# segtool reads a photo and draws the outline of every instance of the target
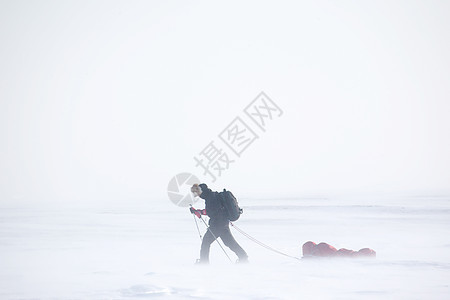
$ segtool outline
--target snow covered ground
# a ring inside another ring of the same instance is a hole
[[[199,251],[200,241],[193,218],[185,208],[176,207],[167,200],[139,201],[104,206],[44,207],[29,205],[2,205],[0,212],[0,299],[123,299],[160,298],[185,299],[189,298],[214,299],[450,299],[450,197],[377,197],[351,198],[342,196],[325,198],[267,199],[239,199],[245,213],[236,225],[257,239],[279,250],[294,256],[301,256],[301,245],[308,240],[328,242],[338,248],[343,247],[356,250],[367,246],[377,251],[377,259],[351,259],[295,260],[266,250],[232,230],[235,237],[249,254],[251,263],[247,265],[231,264],[217,245],[213,243],[210,266],[193,265]],[[204,225],[199,223],[200,228],[204,231]],[[227,252],[235,260],[233,253]]]

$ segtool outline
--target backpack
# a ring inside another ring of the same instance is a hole
[[[236,198],[231,192],[224,189],[222,193],[221,191],[219,194],[221,198],[221,201],[226,213],[226,215],[229,221],[235,221],[239,219],[241,213],[242,214],[243,213],[243,209],[239,207],[238,202]]]

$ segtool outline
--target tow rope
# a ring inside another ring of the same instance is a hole
[[[297,260],[301,260],[301,258],[289,255],[285,253],[271,247],[261,242],[255,238],[251,236],[235,225],[231,222],[230,223],[233,228],[234,228],[243,235],[252,241],[261,246],[267,249],[284,256],[292,258]]]

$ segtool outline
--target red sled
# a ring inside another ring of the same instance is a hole
[[[311,241],[307,241],[309,242],[304,243],[302,249],[303,253],[303,257],[363,257],[376,257],[376,252],[369,248],[364,248],[357,251],[342,248],[338,250],[334,247],[326,243],[322,242],[318,244]]]

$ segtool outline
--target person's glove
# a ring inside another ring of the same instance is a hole
[[[193,207],[190,207],[190,211],[191,213],[196,215],[198,218],[202,218],[201,217],[202,214],[206,214],[206,213],[205,209],[201,210],[194,209]]]

